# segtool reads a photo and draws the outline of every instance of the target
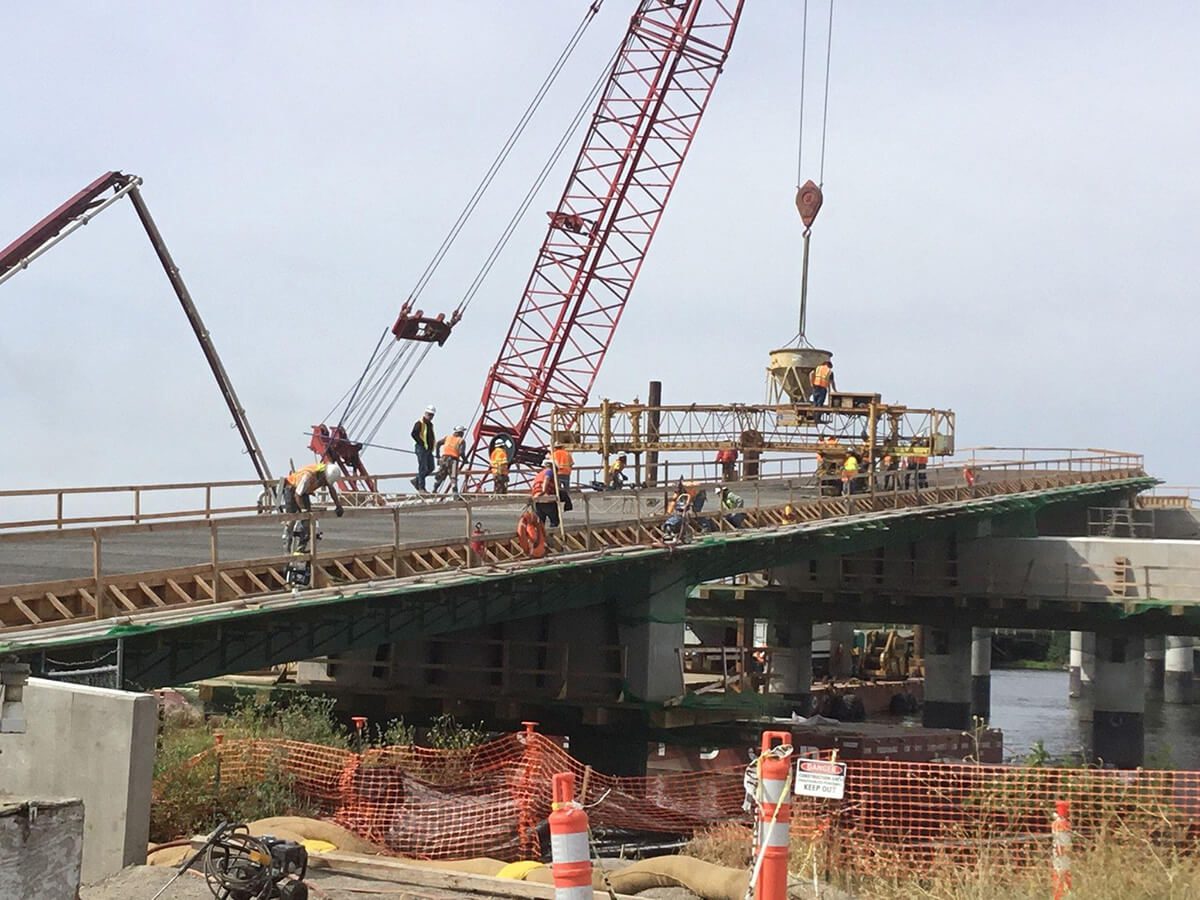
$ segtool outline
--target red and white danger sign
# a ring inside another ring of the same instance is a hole
[[[797,763],[797,769],[795,779],[795,794],[828,799],[840,799],[844,798],[846,763],[801,759]]]

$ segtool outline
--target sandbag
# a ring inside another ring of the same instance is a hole
[[[279,816],[258,820],[248,823],[249,832],[254,836],[270,835],[300,842],[306,839],[322,840],[332,844],[340,851],[374,855],[380,855],[386,851],[333,822],[311,818],[292,816]]]
[[[608,875],[614,889],[620,893],[634,894],[653,887],[683,887],[705,900],[743,900],[749,881],[749,872],[708,863],[698,859],[681,855],[642,860]]]

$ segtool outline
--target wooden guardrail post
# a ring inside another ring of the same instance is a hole
[[[141,518],[141,492],[140,488],[136,487],[133,489],[134,509],[134,522],[140,524]]]
[[[221,585],[219,563],[219,543],[216,519],[209,519],[211,576],[213,585],[212,602],[217,603],[221,598]]]
[[[60,490],[57,492],[56,499],[56,515],[57,529],[61,530],[64,526],[63,520],[64,504],[64,492]]]
[[[473,523],[471,506],[468,502],[464,501],[465,519],[465,557],[466,567],[471,568],[473,564],[473,552],[471,547]]]
[[[99,529],[93,528],[92,532],[93,548],[93,571],[96,608],[95,615],[97,619],[107,618],[107,612],[104,595],[105,591],[102,573],[102,538]]]
[[[398,506],[392,508],[393,526],[393,573],[395,577],[400,577],[400,559],[401,555],[400,546],[400,511]]]
[[[585,532],[585,549],[589,551],[593,549],[593,537],[590,510],[590,495],[582,492],[581,496],[584,502]]]
[[[317,536],[315,512],[309,511],[306,515],[309,534],[309,557],[311,577],[311,588],[318,588],[327,586],[327,579],[323,579],[320,568],[317,563]]]
[[[212,488],[211,484],[205,485],[205,518],[211,518],[212,504]]]

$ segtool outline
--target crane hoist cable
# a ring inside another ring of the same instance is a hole
[[[796,341],[800,346],[811,346],[806,337],[807,293],[811,228],[823,202],[823,184],[826,154],[834,0],[830,0],[828,14],[821,126],[818,182],[814,183],[811,179],[803,181],[803,160],[805,125],[805,99],[807,92],[808,0],[805,0],[803,7],[800,106],[797,160],[797,183],[795,203],[804,225],[799,329]]]
[[[412,307],[436,272],[537,111],[602,6],[603,0],[593,0],[564,47],[419,277],[392,328],[384,330],[358,380],[345,392],[324,419],[330,420],[338,408],[344,403],[337,427],[353,430],[365,427],[374,435],[394,405],[399,393],[394,396],[377,422],[373,420],[383,401],[399,384],[401,393],[434,343],[442,344],[474,295],[468,291],[447,322],[442,315],[427,319],[421,310],[412,311]],[[423,352],[415,353],[410,350],[416,342],[426,344]],[[495,258],[490,255],[483,269],[488,271]],[[396,339],[391,345],[386,344],[389,329]],[[507,239],[505,235],[498,244],[502,248]]]

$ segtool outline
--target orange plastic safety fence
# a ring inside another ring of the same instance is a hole
[[[840,866],[872,873],[957,864],[975,865],[984,860],[1015,867],[1048,866],[1051,858],[1051,829],[1056,799],[1069,801],[1075,846],[1085,848],[1101,835],[1109,842],[1152,842],[1156,845],[1200,849],[1200,772],[1017,767],[852,760],[848,768],[845,797],[843,801],[802,801],[795,806],[794,819],[824,824],[820,837],[831,842],[829,850]]]
[[[366,750],[362,753],[282,740],[230,740],[190,761],[191,766],[217,755],[222,782],[252,784],[282,772],[295,794],[344,826],[399,855],[440,860],[485,855],[503,859],[538,858],[541,849],[538,828],[551,812],[551,784],[554,773],[572,771],[593,826],[684,834],[730,819],[750,820],[743,810],[743,767],[637,778],[607,776],[587,769],[550,738],[537,733],[509,735],[466,750],[435,750],[408,746]]]
[[[744,808],[743,766],[636,778],[610,776],[587,769],[552,739],[535,733],[508,735],[467,750],[435,750],[405,746],[354,752],[288,741],[230,741],[191,760],[191,766],[218,754],[220,779],[250,785],[282,772],[294,793],[342,825],[399,855],[435,859],[489,856],[505,859],[538,858],[542,847],[538,829],[550,813],[552,775],[571,770],[593,826],[685,834],[719,823],[752,821]],[[848,760],[845,798],[835,801],[797,797],[792,811],[792,835],[825,843],[827,857],[834,866],[871,873],[988,861],[1014,866],[1049,866],[1054,801],[1069,801],[1075,846],[1084,850],[1100,834],[1108,841],[1152,841],[1156,845],[1200,849],[1200,772],[1042,768]]]

